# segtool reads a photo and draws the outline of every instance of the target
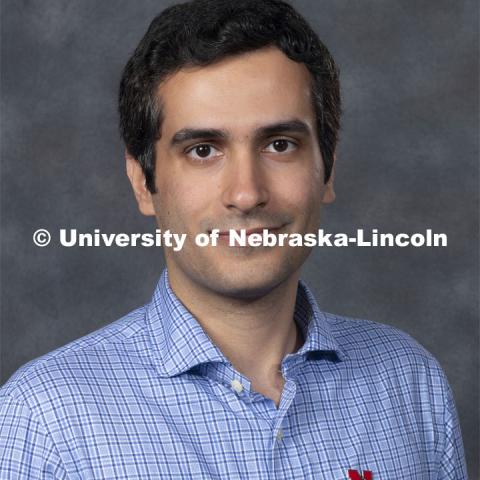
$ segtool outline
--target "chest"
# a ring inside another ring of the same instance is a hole
[[[228,479],[267,479],[286,478],[313,479],[323,478],[345,480],[349,469],[373,471],[375,480],[397,478],[400,471],[405,478],[433,479],[434,450],[431,424],[424,424],[393,395],[386,397],[380,392],[367,398],[356,397],[341,383],[335,388],[324,388],[317,378],[309,377],[300,382],[288,381],[283,391],[267,389],[253,402],[223,385],[207,382],[197,386],[186,385],[184,389],[159,387],[152,390],[141,387],[132,388],[128,397],[118,398],[110,397],[104,403],[86,393],[82,403],[83,421],[79,422],[67,411],[62,412],[64,428],[55,433],[55,442],[66,454],[64,460],[73,478],[138,479],[161,478]],[[290,400],[279,408],[272,396],[280,403],[279,394],[289,391]]]

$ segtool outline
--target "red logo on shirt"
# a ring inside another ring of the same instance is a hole
[[[359,472],[356,470],[350,470],[352,469],[348,470],[348,476],[349,480],[373,480],[373,473],[370,471],[363,471],[363,475]]]

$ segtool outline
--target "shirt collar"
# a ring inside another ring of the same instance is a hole
[[[304,343],[297,353],[299,355],[317,352],[322,353],[328,352],[335,353],[339,360],[347,358],[347,354],[340,347],[332,332],[328,318],[326,314],[320,310],[313,294],[303,281],[299,280],[294,314],[294,318],[297,324],[300,328],[304,339]]]
[[[168,278],[168,272],[166,268],[162,274],[156,288],[151,301],[146,308],[146,319],[147,327],[153,346],[153,353],[155,357],[159,374],[165,377],[170,377],[187,371],[200,364],[214,362],[231,363],[208,336],[196,319],[186,308],[176,296],[171,288]],[[305,342],[301,348],[296,354],[301,355],[309,352],[322,351],[335,352],[341,360],[343,354],[331,332],[325,314],[319,310],[314,297],[308,288],[303,282],[299,280],[294,317],[300,328]]]

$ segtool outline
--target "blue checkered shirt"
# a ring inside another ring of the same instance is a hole
[[[303,333],[304,343],[298,352],[284,356],[281,367],[285,383],[278,409],[273,401],[252,389],[250,380],[236,370],[174,294],[164,270],[151,302],[108,326],[29,363],[16,372],[0,391],[0,479],[329,479],[368,478],[371,471],[374,480],[410,479],[414,480],[467,479],[462,441],[455,406],[445,375],[434,358],[407,335],[391,327],[367,321],[345,318],[320,312],[314,298],[303,282],[299,282],[294,318]]]

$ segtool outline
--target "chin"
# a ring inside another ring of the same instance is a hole
[[[271,292],[280,282],[276,279],[267,279],[263,278],[261,279],[253,278],[250,275],[250,278],[244,280],[236,278],[234,279],[225,279],[225,277],[223,282],[213,286],[213,289],[218,293],[225,297],[240,299],[249,299],[253,300],[264,296]]]
[[[208,270],[204,270],[205,274],[202,277],[202,282],[205,286],[221,295],[228,297],[242,299],[255,299],[266,295],[297,272],[303,262],[291,257],[286,257],[279,262],[265,261],[236,261],[213,265]]]
[[[311,249],[294,248],[280,251],[276,250],[262,251],[251,249],[245,249],[234,252],[230,251],[201,251],[189,252],[189,255],[179,255],[170,263],[175,263],[185,278],[195,285],[214,294],[234,299],[257,299],[268,294],[280,285],[293,277],[298,271],[306,259]]]

